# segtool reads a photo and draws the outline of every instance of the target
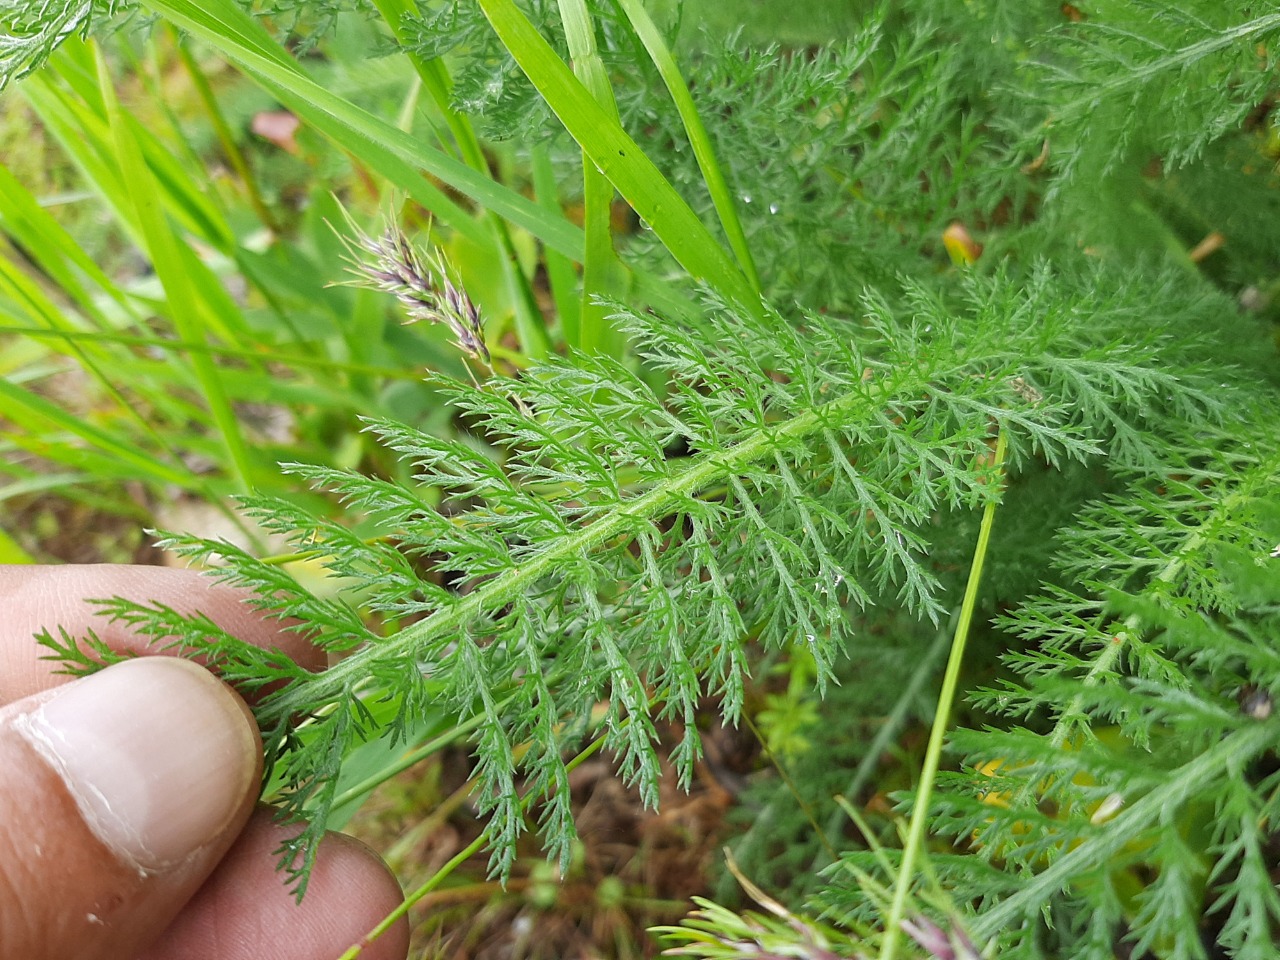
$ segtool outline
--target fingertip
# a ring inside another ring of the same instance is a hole
[[[311,892],[323,901],[341,903],[354,884],[361,890],[363,918],[357,925],[361,939],[401,906],[405,897],[398,880],[380,856],[360,840],[345,834],[330,832],[325,836],[317,862],[323,865],[323,872],[311,879]],[[401,916],[392,927],[364,947],[360,955],[363,960],[402,960],[409,954],[409,927],[407,918]]]
[[[140,658],[122,662],[63,688],[29,712],[14,716],[9,725],[61,776],[91,830],[124,861],[145,872],[166,869],[227,835],[230,825],[243,823],[261,776],[262,752],[256,726],[240,699],[210,673],[190,661],[173,658]]]
[[[358,944],[404,900],[398,883],[382,861],[361,842],[339,834],[327,834],[320,845],[304,899],[299,904],[276,868],[280,844],[296,833],[297,827],[275,823],[269,810],[259,809],[229,854],[169,929],[139,960],[254,960],[268,954],[275,960],[312,960],[317,957],[336,957]],[[402,918],[379,938],[363,945],[360,960],[404,960],[409,951],[409,924]]]
[[[30,960],[129,956],[161,932],[218,862],[251,813],[260,778],[261,752],[256,729],[243,705],[227,686],[190,661],[143,657],[115,665],[89,677],[0,709],[0,890],[0,957],[24,957]]]

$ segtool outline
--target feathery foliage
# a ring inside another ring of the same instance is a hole
[[[1156,155],[1173,170],[1195,161],[1208,145],[1239,128],[1249,113],[1274,89],[1275,52],[1266,48],[1266,39],[1280,30],[1280,12],[1270,5],[1234,1],[1188,6],[1142,0],[1098,3],[1083,22],[1064,25],[1039,42],[1035,68],[1042,81],[1033,88],[1052,118],[1046,135],[1066,148],[1062,169],[1064,177],[1106,177],[1132,158]]]
[[[1125,390],[1136,403],[1161,404],[1168,377],[1120,347],[1105,361],[1087,355],[1073,336],[1019,324],[1017,314],[981,310],[992,299],[1024,300],[1006,279],[971,284],[972,309],[953,313],[915,284],[903,291],[911,313],[904,322],[882,298],[868,294],[860,320],[764,317],[713,305],[702,329],[682,329],[656,317],[627,313],[624,327],[650,366],[667,374],[674,392],[665,400],[622,365],[581,355],[477,388],[440,382],[487,450],[380,421],[369,426],[384,444],[411,463],[420,488],[299,463],[285,469],[332,492],[370,523],[359,534],[277,499],[247,498],[246,509],[269,531],[283,533],[386,616],[420,618],[385,638],[373,635],[352,604],[312,597],[280,571],[224,544],[177,536],[167,544],[185,556],[224,559],[218,577],[257,589],[280,615],[299,618],[315,644],[350,655],[319,676],[282,664],[264,672],[260,652],[246,664],[214,634],[199,640],[164,612],[123,604],[112,609],[149,632],[213,653],[227,675],[259,685],[290,679],[259,711],[270,740],[283,751],[293,717],[310,715],[312,725],[281,759],[297,774],[288,803],[321,814],[331,799],[340,756],[367,728],[364,698],[396,700],[400,728],[429,700],[485,715],[477,753],[499,870],[507,868],[522,822],[517,772],[546,803],[541,816],[548,841],[562,854],[572,837],[562,753],[595,701],[608,702],[605,741],[648,803],[656,797],[655,716],[684,720],[687,737],[674,758],[683,778],[699,754],[694,711],[703,693],[716,693],[731,720],[741,710],[749,641],[774,651],[799,644],[814,654],[822,678],[854,638],[846,608],[890,600],[927,619],[944,611],[937,576],[925,563],[928,519],[939,507],[973,505],[985,496],[985,459],[993,429],[1006,428],[1023,457],[1082,458],[1099,450],[1082,435],[1116,415],[1111,396]],[[415,559],[427,556],[453,586],[448,591],[416,572]],[[1042,399],[1062,379],[1080,392],[1070,407]],[[1206,402],[1179,389],[1177,403]],[[443,510],[431,505],[428,488],[443,497]],[[531,745],[517,762],[515,745]]]
[[[1274,948],[1275,892],[1246,883],[1261,850],[1275,779],[1263,761],[1275,738],[1270,706],[1276,687],[1277,578],[1273,553],[1280,538],[1280,512],[1273,493],[1280,474],[1280,450],[1273,417],[1255,419],[1256,442],[1214,432],[1186,444],[1187,460],[1145,472],[1121,499],[1098,503],[1065,538],[1059,564],[1067,585],[1031,600],[1002,624],[1026,649],[1005,658],[1017,678],[976,695],[975,704],[1013,723],[1001,733],[965,734],[954,741],[973,767],[993,765],[991,783],[978,776],[939,813],[946,832],[971,837],[983,859],[998,858],[1020,873],[1038,874],[980,920],[989,933],[1000,924],[1029,929],[1050,897],[1087,895],[1100,928],[1123,921],[1139,951],[1163,944],[1181,944],[1171,955],[1199,955],[1195,933],[1205,912],[1225,914],[1220,941],[1243,956],[1262,956]],[[1156,870],[1158,881],[1128,898],[1117,890],[1128,870]],[[1031,730],[1021,724],[1040,717],[1054,718],[1049,730]]]
[[[22,0],[6,0],[0,7],[0,89],[38,69],[64,40],[73,35],[87,35],[92,20],[112,15],[116,6],[116,0],[48,0],[35,4]]]
[[[657,803],[659,725],[669,720],[683,737],[670,760],[686,784],[700,755],[699,716],[710,698],[730,723],[754,713],[807,797],[799,804],[775,781],[754,784],[742,801],[756,822],[738,848],[746,875],[770,870],[887,958],[897,949],[883,873],[904,870],[919,896],[945,888],[947,908],[913,907],[904,929],[934,955],[969,956],[976,942],[1010,957],[1194,957],[1274,955],[1280,904],[1274,885],[1276,695],[1280,694],[1280,431],[1266,301],[1280,273],[1264,214],[1229,220],[1235,300],[1213,284],[1197,242],[1220,222],[1198,193],[1230,180],[1265,213],[1274,202],[1276,3],[1112,1],[1040,9],[1009,0],[883,6],[842,39],[804,49],[750,46],[662,21],[657,33],[691,63],[684,77],[706,134],[695,159],[688,118],[668,100],[626,3],[375,3],[433,99],[439,152],[314,84],[299,61],[229,3],[156,0],[153,5],[235,60],[267,90],[296,106],[306,119],[464,236],[521,266],[509,230],[541,240],[551,298],[561,308],[578,294],[566,257],[580,262],[588,306],[628,350],[577,350],[565,331],[548,356],[518,352],[470,299],[442,252],[418,256],[401,233],[351,243],[384,259],[365,277],[451,329],[465,353],[499,372],[478,383],[430,373],[427,384],[448,409],[447,427],[367,417],[379,450],[356,471],[331,462],[287,462],[283,471],[307,494],[241,497],[243,512],[329,576],[320,588],[228,541],[176,533],[164,545],[257,593],[261,607],[332,655],[318,674],[165,607],[114,600],[105,609],[262,694],[257,708],[283,809],[307,823],[281,860],[303,887],[346,757],[372,737],[406,738],[426,713],[446,711],[473,737],[478,798],[497,875],[511,871],[519,838],[533,827],[563,863],[575,838],[568,775],[575,749],[602,743],[645,804]],[[962,592],[981,507],[999,501],[966,706],[938,783],[915,783],[904,728],[930,721],[932,674]],[[678,938],[685,954],[828,956],[837,937],[779,906],[774,921],[735,917],[709,902]],[[927,870],[892,849],[892,823],[856,842],[844,834],[839,791],[856,803],[896,792],[900,812],[929,795]],[[601,177],[653,221],[609,238],[568,224],[560,208],[599,189]],[[490,176],[477,129],[510,165],[531,157],[539,206]],[[612,83],[616,113],[564,63],[583,16],[593,43],[573,47]],[[834,696],[821,705],[802,681],[752,704],[768,663]],[[763,293],[720,247],[739,217]],[[483,221],[425,185],[420,166],[493,215]],[[61,637],[54,651],[87,669],[106,652]],[[321,25],[337,5],[274,4],[269,13],[301,12]],[[877,791],[877,764],[896,744],[902,758]],[[997,434],[1010,445],[1003,470],[991,462]]]

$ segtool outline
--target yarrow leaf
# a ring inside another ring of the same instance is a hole
[[[743,311],[709,300],[704,325],[677,325],[614,305],[615,315],[649,367],[667,376],[665,395],[617,361],[578,354],[482,385],[434,380],[468,430],[464,440],[434,436],[395,422],[370,420],[367,428],[412,468],[413,484],[299,463],[285,467],[362,515],[359,532],[279,499],[246,497],[243,508],[266,529],[289,536],[301,556],[333,576],[338,595],[319,598],[277,566],[221,542],[176,535],[165,544],[185,557],[219,563],[214,576],[258,591],[263,606],[342,658],[316,675],[273,662],[265,677],[289,680],[256,708],[284,772],[286,811],[312,819],[285,855],[296,879],[304,878],[324,823],[341,755],[354,741],[378,734],[362,704],[372,698],[397,704],[390,732],[403,730],[426,701],[483,721],[475,741],[480,802],[490,817],[495,870],[506,871],[525,822],[522,782],[540,798],[544,840],[562,856],[572,839],[563,754],[596,703],[606,704],[601,730],[622,774],[649,804],[657,801],[657,718],[679,718],[686,729],[677,772],[686,780],[699,753],[695,709],[702,695],[713,692],[730,720],[741,712],[752,648],[808,650],[825,685],[843,651],[857,640],[851,611],[891,598],[922,618],[938,618],[947,603],[929,556],[928,520],[941,505],[963,510],[992,496],[988,467],[994,430],[1008,432],[1017,458],[1086,459],[1101,449],[1093,438],[1127,403],[1156,404],[1169,383],[1131,348],[1098,344],[1095,356],[1080,358],[1076,339],[1004,319],[998,338],[974,333],[988,301],[1032,305],[1044,290],[999,278],[971,281],[966,300],[953,307],[908,280],[899,304],[868,290],[860,319]],[[188,648],[214,651],[232,677],[262,675],[262,654],[246,651],[205,626],[183,637]],[[159,613],[121,605],[115,611],[171,637],[184,629]]]

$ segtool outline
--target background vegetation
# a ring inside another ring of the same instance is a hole
[[[198,561],[260,590],[332,654],[323,675],[247,649],[209,623],[122,601],[112,609],[252,686],[287,681],[259,710],[273,767],[271,799],[314,820],[289,877],[301,890],[317,830],[350,825],[386,853],[405,883],[422,956],[646,955],[661,945],[713,956],[1274,957],[1280,658],[1280,441],[1276,365],[1280,263],[1276,49],[1280,6],[1232,0],[864,4],[606,0],[159,0],[0,4],[0,138],[0,557],[6,561]],[[106,654],[49,639],[85,670]]]

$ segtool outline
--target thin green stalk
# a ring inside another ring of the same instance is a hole
[[[485,216],[495,244],[497,256],[513,300],[517,335],[524,351],[531,359],[542,359],[548,354],[550,339],[531,284],[520,268],[516,249],[506,222],[494,212],[486,209]],[[448,125],[462,159],[472,169],[489,177],[489,164],[469,118],[453,109],[451,101],[452,81],[444,64],[439,58],[428,60],[406,51],[425,88]],[[397,39],[404,45],[410,39],[404,26],[404,17],[415,11],[409,0],[372,0]]]
[[[23,305],[30,316],[47,324],[49,329],[36,329],[34,336],[43,335],[60,343],[112,399],[125,418],[132,420],[157,449],[164,452],[167,461],[182,470],[182,458],[165,435],[139,407],[137,402],[126,397],[108,373],[115,360],[108,351],[101,348],[102,338],[91,333],[79,338],[64,315],[34,282],[12,267],[8,259],[0,258],[0,291],[6,291]],[[192,474],[193,482],[212,503],[216,498],[197,475]]]
[[[793,779],[768,744],[767,740],[749,714],[744,713],[743,718],[750,731],[755,738],[769,762],[777,772],[814,832],[827,854],[834,860],[837,856],[826,835],[818,823],[812,807],[805,798]]]
[[[475,780],[468,780],[431,808],[430,813],[402,834],[383,854],[384,861],[397,875],[408,859],[410,864],[417,862],[415,855],[425,839],[435,834],[466,801],[474,789]],[[501,890],[502,884],[494,882],[482,884],[485,888]],[[443,895],[454,893],[459,889],[455,887]]]
[[[0,414],[13,424],[30,432],[30,439],[10,434],[12,442],[39,455],[81,468],[101,479],[121,476],[121,467],[127,467],[129,478],[140,478],[163,484],[173,484],[185,489],[199,489],[199,479],[189,471],[161,462],[138,448],[137,444],[70,414],[47,399],[20,387],[5,378],[0,378]],[[62,433],[79,438],[84,444],[68,444],[59,437]]]
[[[0,207],[3,211],[4,231],[20,244],[25,254],[37,264],[94,324],[102,328],[107,323],[95,297],[90,294],[81,280],[82,276],[102,290],[124,313],[132,322],[141,323],[141,318],[131,298],[107,275],[48,211],[13,175],[4,165],[0,163]]]
[[[570,258],[544,245],[543,254],[550,289],[560,323],[561,336],[567,344],[576,345],[580,343],[581,318],[580,313],[580,302],[574,294],[577,284],[577,278]],[[539,205],[556,214],[564,216],[558,197],[558,190],[548,150],[544,145],[534,144],[531,148],[531,166],[535,197]]]
[[[407,753],[393,764],[336,795],[332,803],[332,808],[336,810],[370,792],[391,778],[459,740],[483,724],[486,718],[483,714],[477,714],[468,720],[458,724],[446,732],[422,744],[414,750]]]
[[[914,877],[916,861],[924,844],[931,796],[950,720],[951,711],[958,691],[960,673],[998,503],[992,498],[985,507],[964,596],[921,773],[889,915],[886,922],[880,955],[881,960],[893,960],[902,932],[901,927]],[[1000,430],[992,464],[998,483],[1007,447],[1006,433]]]
[[[206,76],[189,51],[187,43],[171,28],[178,55],[192,82],[209,119],[224,155],[244,187],[250,203],[259,219],[268,229],[278,233],[281,227],[264,200],[257,181],[226,120]]]
[[[584,149],[581,154],[583,190],[583,221],[585,238],[578,342],[572,345],[587,352],[619,355],[621,346],[612,335],[607,308],[596,301],[598,297],[617,297],[623,279],[613,244],[612,223],[612,206],[615,193],[613,185]],[[616,103],[606,69],[597,49],[594,25],[584,0],[557,0],[564,29],[573,72],[614,124],[620,121]]]
[[[682,121],[694,155],[730,246],[753,289],[759,294],[761,281],[740,220],[735,203],[715,154],[709,135],[698,114],[690,92],[675,60],[657,27],[639,0],[615,0],[624,12],[667,87]]]
[[[403,917],[407,915],[410,908],[429,894],[455,870],[482,849],[489,839],[487,829],[479,834],[476,838],[442,866],[423,884],[405,896],[404,901],[355,944],[342,954],[337,960],[354,960],[369,946],[383,935]]]
[[[948,644],[948,638],[944,630],[940,630],[934,642],[916,667],[889,714],[866,749],[865,755],[842,793],[846,797],[856,798],[875,772],[885,751],[896,736],[906,718],[909,707],[932,676],[937,664]],[[842,824],[841,810],[835,810],[827,821],[821,836],[824,847],[829,851]],[[823,852],[819,851],[807,873],[810,878],[817,879],[822,868],[837,858],[824,858]]]
[[[91,331],[56,330],[12,325],[0,325],[0,332],[25,336],[33,338],[56,339],[72,342],[84,340],[175,352],[208,354],[212,356],[250,360],[261,363],[277,363],[299,367],[387,378],[420,381],[422,377],[421,369],[391,368],[308,355],[300,355],[269,350],[241,348],[176,339],[157,338]]]
[[[100,88],[113,134],[120,171],[127,184],[150,258],[165,290],[169,314],[181,337],[188,340],[204,339],[194,309],[201,301],[186,269],[179,239],[174,234],[159,203],[158,190],[118,103],[105,60],[97,50],[96,58]],[[230,469],[242,491],[249,492],[253,486],[253,472],[247,444],[217,368],[208,354],[193,354],[192,365],[228,456]]]

